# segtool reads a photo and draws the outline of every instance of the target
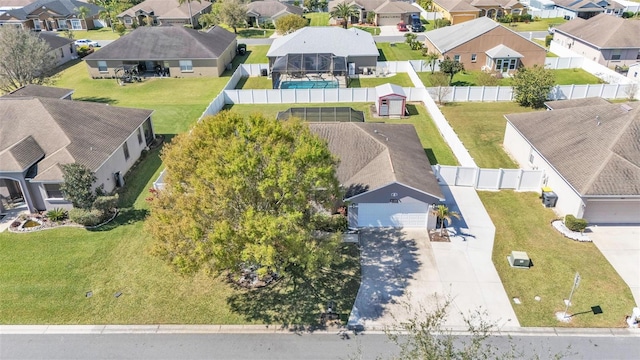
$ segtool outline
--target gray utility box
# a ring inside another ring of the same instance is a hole
[[[555,207],[558,199],[558,197],[556,193],[552,191],[548,192],[543,192],[542,195],[542,201],[545,207],[550,208],[551,208]]]
[[[531,265],[531,261],[526,252],[518,251],[512,251],[512,253],[511,254],[507,256],[508,261],[511,267],[528,269]]]

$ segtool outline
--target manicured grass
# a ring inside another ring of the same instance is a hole
[[[603,82],[600,79],[582,69],[561,69],[557,70],[551,70],[556,78],[556,84],[560,85],[583,84],[599,84]],[[472,70],[456,73],[453,78],[452,86],[481,86],[482,84],[480,77],[481,71]],[[429,72],[419,72],[418,75],[426,87],[434,86],[431,79],[433,75]],[[511,78],[503,78],[497,80],[497,86],[511,86]]]
[[[312,13],[308,13],[304,14],[304,17],[311,20],[310,21],[309,26],[329,26],[330,13],[326,12],[310,12]]]
[[[519,22],[511,24],[516,26],[511,26],[508,24],[502,24],[516,32],[535,31],[547,31],[550,26],[556,26],[568,22],[563,18],[543,18],[538,20],[527,23],[523,22]]]
[[[403,42],[399,42],[397,43],[376,43],[380,54],[378,58],[379,61],[404,61],[409,60],[424,59],[420,50],[412,50],[409,45]]]
[[[411,115],[407,118],[401,119],[374,118],[371,113],[371,103],[325,103],[321,104],[271,104],[249,105],[229,105],[225,108],[234,111],[246,116],[255,113],[260,113],[270,117],[275,117],[279,111],[283,111],[293,107],[342,107],[347,106],[364,112],[366,121],[382,122],[389,123],[404,123],[413,124],[419,137],[431,164],[456,165],[458,164],[457,160],[446,143],[440,135],[435,125],[429,116],[422,104],[408,104],[408,109]]]
[[[480,197],[496,228],[496,234],[493,252],[493,261],[509,298],[518,297],[522,303],[512,305],[522,326],[553,327],[625,327],[624,318],[635,305],[630,291],[628,287],[593,243],[581,243],[566,238],[553,229],[550,223],[556,216],[552,210],[543,208],[537,194],[528,192],[522,193],[504,190],[499,192],[479,192]],[[580,272],[581,280],[580,285],[574,293],[569,313],[576,314],[568,325],[555,319],[555,313],[566,309],[562,299],[567,299],[572,288],[575,272]],[[511,268],[506,258],[513,250],[526,251],[534,266],[527,270]],[[597,305],[602,308],[603,313],[594,316],[590,308]],[[535,301],[534,296],[540,296],[542,301]]]
[[[269,62],[266,55],[271,45],[247,45],[247,59],[243,62],[246,64],[265,64]]]
[[[507,155],[502,146],[506,123],[505,114],[534,111],[532,109],[522,107],[514,102],[467,102],[465,103],[452,103],[439,107],[443,114],[455,131],[479,167],[486,168],[518,168],[517,164]]]
[[[234,89],[272,89],[272,80],[266,77],[242,77]]]
[[[466,71],[464,72],[460,72],[454,75],[452,83],[452,86],[476,86],[480,83],[479,79],[480,71]],[[433,74],[429,71],[430,72],[417,72],[418,76],[426,87],[431,87],[435,86],[432,81]],[[497,79],[497,85],[502,86],[510,86],[510,80],[505,78],[501,79]]]
[[[74,39],[82,39],[87,38],[93,40],[116,40],[121,36],[117,32],[113,31],[108,27],[94,30],[76,30],[72,31]],[[64,36],[63,31],[59,35]]]
[[[383,77],[362,77],[358,79],[353,79],[349,85],[349,87],[359,87],[363,88],[370,87],[375,87],[382,84],[390,83],[398,85],[404,87],[413,87],[415,86],[409,77],[407,73],[398,73],[395,75]]]
[[[54,86],[70,88],[75,90],[73,98],[77,100],[96,101],[124,107],[142,108],[156,110],[152,116],[156,133],[163,134],[176,134],[186,131],[199,117],[209,103],[221,90],[228,80],[228,77],[214,78],[177,78],[147,79],[140,83],[132,83],[120,87],[114,79],[90,79],[86,66],[83,62],[78,61],[58,74],[57,78],[54,82]]]
[[[355,26],[356,28],[367,32],[374,36],[380,35],[380,29],[379,27],[371,26]]]
[[[241,38],[268,38],[275,33],[275,30],[271,29],[248,28],[246,29],[238,29],[238,37]]]
[[[560,85],[581,84],[599,84],[603,82],[602,80],[595,76],[589,73],[582,69],[560,69],[558,70],[553,70],[554,75],[556,80],[556,83]]]

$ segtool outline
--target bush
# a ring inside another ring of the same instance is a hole
[[[545,38],[545,47],[549,48],[548,47],[550,46],[551,42],[553,39],[553,35],[547,35]]]
[[[94,52],[94,49],[86,45],[84,45],[77,48],[77,53],[80,58],[84,57]]]
[[[570,214],[565,216],[565,218],[564,223],[566,227],[572,231],[579,232],[583,232],[584,230],[588,225],[588,224],[587,220],[579,218],[574,217],[574,216]]]
[[[524,22],[528,22],[532,20],[537,21],[541,20],[540,19],[539,17],[536,17],[534,20],[531,14],[522,14],[520,17],[521,21]]]
[[[634,17],[635,13],[633,12],[626,11],[622,13],[622,18],[626,18],[625,19]]]
[[[119,23],[114,26],[114,28],[115,32],[119,34],[121,36],[125,34],[126,30],[125,24]]]
[[[311,221],[313,228],[320,231],[333,232],[342,231],[346,231],[348,226],[348,222],[347,217],[339,214],[329,216],[320,214],[317,214],[312,217]]]
[[[92,206],[93,209],[98,210],[102,213],[105,214],[109,213],[113,209],[117,207],[119,198],[118,194],[111,196],[98,196],[94,202]]]
[[[95,209],[91,210],[87,210],[78,208],[75,208],[69,211],[69,216],[70,220],[78,224],[85,226],[95,226],[101,223],[103,219],[103,213],[99,210]]]
[[[435,29],[444,27],[452,25],[451,24],[451,23],[448,19],[444,19],[442,18],[440,19],[436,19],[434,22],[434,27],[437,28]]]
[[[64,220],[67,216],[67,212],[65,209],[59,208],[55,208],[51,210],[50,210],[46,213],[46,217],[55,222]]]

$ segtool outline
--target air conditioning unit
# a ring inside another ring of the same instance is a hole
[[[527,269],[531,267],[531,261],[526,252],[518,251],[512,251],[512,253],[511,254],[507,256],[508,261],[511,267],[518,268],[522,268]]]

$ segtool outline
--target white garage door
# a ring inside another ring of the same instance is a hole
[[[389,114],[395,116],[401,115],[400,116],[404,115],[402,107],[403,101],[401,100],[391,100],[390,103]]]
[[[583,217],[591,223],[640,223],[640,201],[624,201],[588,201]]]
[[[384,26],[397,25],[400,21],[401,23],[401,15],[378,15],[378,20],[377,25],[380,26]]]
[[[426,228],[428,209],[428,205],[424,203],[419,203],[414,202],[410,203],[362,203],[358,204],[358,226],[365,227],[396,227],[419,228]]]

